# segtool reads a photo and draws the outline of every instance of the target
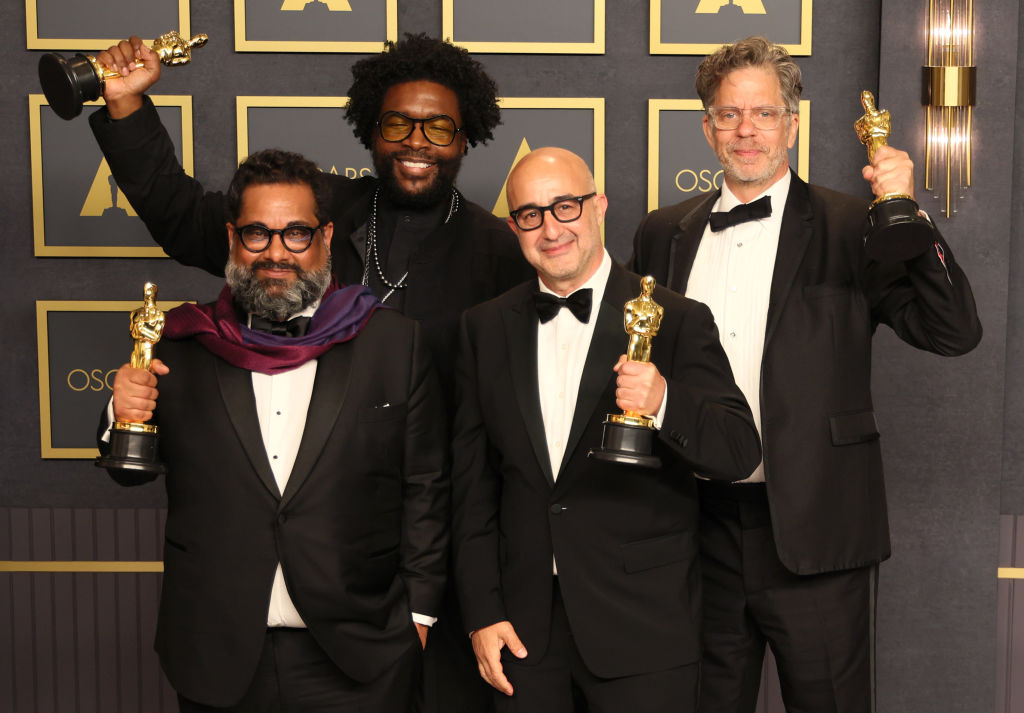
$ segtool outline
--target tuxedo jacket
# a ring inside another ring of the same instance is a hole
[[[887,324],[906,343],[944,356],[966,353],[979,342],[982,332],[970,286],[946,242],[936,229],[934,248],[907,262],[883,265],[865,258],[863,232],[868,205],[865,201],[806,183],[793,174],[784,210],[770,292],[761,374],[760,400],[766,483],[778,555],[788,569],[802,575],[876,564],[890,555],[890,543],[879,438],[870,389],[871,340],[878,323]],[[635,236],[633,268],[684,294],[691,269],[717,192],[649,213]]]
[[[744,477],[760,460],[759,442],[748,406],[734,381],[708,307],[659,288],[653,298],[665,308],[661,328],[653,341],[652,360],[668,382],[666,417],[653,447],[662,467],[653,469],[608,463],[588,458],[588,450],[600,447],[606,414],[623,412],[615,404],[615,363],[627,345],[623,314],[624,303],[640,294],[640,278],[613,265],[601,305],[593,305],[597,321],[584,368],[564,458],[556,474],[551,469],[539,400],[537,372],[550,365],[537,363],[537,315],[531,299],[537,279],[466,312],[463,319],[457,368],[457,410],[453,449],[453,545],[457,588],[467,631],[509,619],[528,651],[527,664],[538,661],[547,650],[551,609],[553,556],[557,561],[558,579],[575,642],[588,668],[600,677],[617,677],[672,668],[698,660],[698,607],[695,472],[729,481]]]
[[[149,97],[144,97],[144,107],[123,120],[111,121],[105,107],[90,115],[90,125],[118,184],[158,244],[175,260],[222,276],[228,255],[226,198],[221,192],[205,191],[201,184],[185,174],[175,155],[175,149]],[[520,251],[516,238],[503,221],[460,195],[458,212],[422,241],[410,260],[408,282],[402,312],[421,323],[441,381],[443,398],[450,402],[459,316],[467,308],[491,298],[534,275]],[[363,273],[367,222],[378,181],[371,176],[354,180],[328,173],[332,198],[326,209],[334,224],[332,247],[333,269],[342,284],[360,284]]]
[[[336,345],[320,357],[299,451],[283,494],[278,491],[261,435],[250,372],[227,364],[192,339],[162,340],[157,350],[171,372],[160,378],[157,410],[161,458],[166,465],[167,514],[163,580],[155,644],[169,682],[185,697],[212,706],[235,704],[252,679],[264,640],[272,582],[280,561],[290,596],[315,640],[346,675],[360,682],[371,681],[418,642],[410,612],[437,615],[445,578],[449,497],[444,418],[437,385],[418,326],[390,309],[378,309],[355,339]],[[137,482],[130,474],[111,472],[123,485]]]

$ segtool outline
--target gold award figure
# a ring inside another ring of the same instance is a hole
[[[78,54],[70,61],[56,53],[48,53],[41,56],[38,68],[40,83],[48,103],[57,115],[68,121],[81,113],[84,102],[98,99],[103,93],[104,84],[108,80],[122,78],[119,73],[101,65],[93,55]],[[190,63],[192,58],[192,50],[204,46],[208,41],[208,34],[199,34],[190,39],[185,39],[175,30],[157,37],[151,48],[159,57],[161,63],[167,66],[177,66]],[[136,60],[135,65],[139,68],[144,66],[141,60]]]
[[[109,451],[95,461],[96,465],[112,471],[133,471],[160,474],[166,472],[166,468],[158,459],[158,427],[149,423],[115,421],[110,430]],[[166,314],[157,307],[156,301],[158,289],[156,284],[148,282],[144,285],[143,305],[130,313],[130,333],[133,340],[133,347],[130,359],[130,367],[149,370],[154,356],[154,347],[161,337],[165,326]]]
[[[134,341],[130,362],[130,367],[149,370],[153,356],[153,349],[156,343],[160,340],[165,323],[165,313],[158,309],[156,305],[156,300],[158,289],[155,284],[147,282],[144,287],[144,302],[143,306],[133,311],[130,317],[130,334]]]
[[[888,263],[908,260],[921,254],[932,245],[934,239],[932,225],[920,215],[918,205],[911,195],[904,193],[886,193],[875,198],[870,206],[868,214],[868,227],[865,237],[865,252],[871,260]],[[854,128],[860,141],[866,146],[868,161],[873,163],[877,150],[886,145],[891,131],[891,119],[889,111],[876,108],[874,95],[866,90],[861,92],[861,103],[866,113],[854,122]]]
[[[655,424],[653,417],[627,410],[620,414],[607,414],[603,427],[602,446],[592,450],[587,455],[599,460],[649,467],[660,467],[660,458],[652,455]],[[641,294],[636,298],[629,300],[624,307],[624,328],[629,337],[626,353],[627,361],[650,362],[653,337],[658,333],[664,313],[664,308],[652,299],[656,280],[651,276],[644,276],[641,281]]]

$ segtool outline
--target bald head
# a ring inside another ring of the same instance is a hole
[[[607,198],[596,191],[594,178],[586,162],[574,153],[560,148],[548,147],[535,150],[518,162],[510,174],[507,183],[507,203],[515,217],[508,218],[508,224],[518,237],[524,256],[537,270],[539,277],[547,287],[562,295],[569,294],[589,279],[600,266],[604,253],[600,229],[607,206]]]
[[[578,155],[568,150],[556,147],[543,147],[530,152],[517,163],[509,175],[507,183],[507,201],[511,210],[520,206],[516,199],[518,186],[532,184],[539,180],[550,179],[557,175],[572,180],[579,188],[581,195],[597,191],[592,172],[586,162]]]

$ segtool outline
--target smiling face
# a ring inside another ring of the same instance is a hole
[[[780,179],[789,169],[787,150],[794,145],[799,121],[799,115],[786,114],[777,128],[772,130],[757,129],[751,122],[747,110],[739,127],[731,130],[721,130],[714,127],[706,113],[703,120],[704,134],[723,167],[728,187],[744,202],[751,200]],[[733,71],[726,75],[717,89],[713,103],[715,107],[727,106],[745,110],[763,106],[785,106],[778,78],[772,70],[760,67],[745,67]]]
[[[580,217],[568,223],[558,222],[548,210],[544,212],[541,227],[531,230],[523,230],[509,217],[508,224],[518,237],[523,254],[547,287],[565,297],[585,283],[597,270],[604,255],[600,227],[607,209],[607,198],[601,193],[583,202]],[[536,150],[522,159],[515,167],[509,177],[507,187],[508,204],[513,211],[528,207],[544,207],[564,199],[590,194],[595,191],[594,180],[585,162],[573,153],[560,149],[547,148]]]
[[[448,196],[457,176],[466,147],[465,134],[459,131],[449,146],[437,146],[429,142],[423,132],[421,124],[416,124],[408,138],[397,142],[385,141],[375,127],[372,152],[375,169],[386,197],[398,205],[412,207],[428,207],[436,204]],[[457,96],[451,89],[431,81],[419,80],[393,85],[384,95],[378,117],[390,112],[397,112],[416,120],[446,114],[453,119],[457,128],[463,127]]]
[[[281,236],[275,233],[265,248],[259,252],[252,252],[244,246],[236,229],[253,224],[260,224],[275,231],[290,226],[317,227],[315,196],[309,185],[302,183],[274,183],[270,184],[251,184],[243,190],[237,221],[227,224],[230,249],[229,261],[225,271],[228,283],[236,300],[244,310],[269,319],[282,320],[320,299],[331,278],[329,251],[333,227],[329,222],[315,233],[308,248],[300,253],[289,252],[284,246]]]

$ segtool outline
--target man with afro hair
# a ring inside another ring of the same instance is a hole
[[[496,84],[465,50],[427,35],[407,35],[400,41],[387,43],[384,51],[354,64],[346,118],[358,139],[371,151],[376,175],[354,179],[326,174],[330,195],[326,208],[336,236],[331,248],[334,272],[341,284],[366,284],[381,301],[420,322],[438,373],[450,418],[454,410],[453,364],[460,315],[465,309],[496,296],[533,275],[506,223],[463,197],[454,184],[467,147],[488,142],[500,120]],[[176,261],[223,276],[229,247],[223,236],[228,218],[224,193],[209,191],[182,170],[169,137],[145,91],[160,79],[161,66],[156,55],[135,35],[96,55],[100,63],[122,73],[121,81],[105,83],[105,105],[90,116],[91,127],[117,183],[158,244]],[[452,596],[448,596],[425,653],[425,708],[427,712],[487,710],[489,694],[479,678]]]

